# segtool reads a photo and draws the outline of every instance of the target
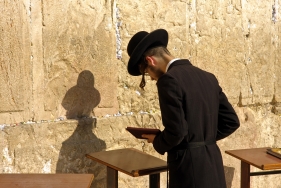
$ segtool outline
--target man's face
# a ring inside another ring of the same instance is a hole
[[[150,76],[151,80],[155,80],[157,81],[164,73],[157,65],[153,66],[155,65],[148,65],[146,69],[145,68],[145,73],[146,73]]]

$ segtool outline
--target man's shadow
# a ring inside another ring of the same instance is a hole
[[[99,91],[95,88],[94,87],[94,77],[91,71],[85,70],[79,74],[77,81],[77,85],[74,86],[68,90],[62,102],[62,106],[67,110],[66,115],[67,119],[75,119],[85,117],[89,117],[93,115],[94,115],[93,110],[100,102],[101,99]]]
[[[78,124],[72,135],[66,140],[62,144],[61,150],[60,151],[56,168],[56,173],[90,173],[95,175],[94,179],[91,187],[96,187],[96,185],[101,184],[105,181],[106,168],[98,163],[92,160],[85,157],[85,154],[101,151],[105,149],[106,145],[104,141],[98,138],[93,132],[96,127],[96,119],[92,117],[93,113],[93,109],[99,104],[100,100],[100,95],[97,89],[94,88],[94,76],[90,71],[86,70],[80,73],[77,81],[77,85],[68,90],[62,102],[62,105],[67,111],[66,115],[67,119],[78,119]]]

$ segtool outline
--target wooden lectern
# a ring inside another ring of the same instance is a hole
[[[266,175],[273,174],[280,174],[281,172],[281,171],[276,169],[281,169],[281,159],[278,158],[269,154],[267,154],[267,148],[251,148],[253,149],[248,149],[232,150],[224,151],[228,154],[240,160],[241,160],[241,188],[250,188],[250,176]],[[254,166],[262,170],[275,170],[273,171],[272,171],[250,172],[250,165]]]
[[[118,171],[122,172],[133,177],[143,176],[145,175],[149,175],[149,188],[160,188],[160,172],[163,172],[167,170],[167,165],[166,161],[160,159],[140,151],[132,148],[125,148],[127,149],[122,149],[107,151],[98,152],[94,153],[86,154],[86,157],[96,161],[102,164],[107,166],[107,188],[118,188]]]
[[[90,188],[91,184],[93,180],[94,176],[93,174],[0,174],[0,188]]]

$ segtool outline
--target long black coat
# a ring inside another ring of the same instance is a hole
[[[157,84],[160,105],[162,117],[162,122],[165,128],[161,133],[154,138],[153,145],[156,151],[161,154],[168,152],[169,182],[170,186],[178,188],[182,187],[195,188],[222,188],[226,187],[224,171],[221,153],[216,143],[183,150],[171,151],[179,144],[185,143],[216,141],[228,136],[236,130],[239,126],[239,120],[233,108],[219,85],[217,80],[213,74],[202,70],[194,66],[187,60],[177,60],[171,65],[166,73],[158,79]]]

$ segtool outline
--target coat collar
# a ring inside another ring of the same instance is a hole
[[[167,71],[168,71],[173,67],[179,65],[185,64],[190,65],[192,65],[188,59],[180,59],[175,61],[174,61],[169,67]]]
[[[171,64],[178,60],[180,60],[180,58],[175,58],[173,59],[167,64],[166,68],[166,72],[167,72]]]

